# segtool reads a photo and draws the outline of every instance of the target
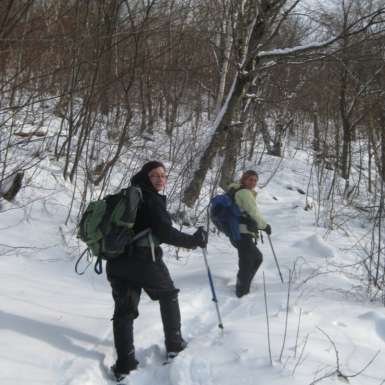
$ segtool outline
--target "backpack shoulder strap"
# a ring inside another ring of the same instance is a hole
[[[130,186],[121,190],[119,194],[123,197],[127,198],[130,202],[135,204],[136,205],[140,205],[143,201],[143,194],[141,188],[137,186],[133,185]]]
[[[235,194],[239,191],[243,189],[245,189],[245,187],[241,187],[243,186],[236,188],[231,188],[227,193],[231,198],[235,203]]]
[[[121,191],[117,194],[122,194],[126,196],[130,194],[135,193],[139,195],[142,200],[143,198],[143,194],[141,188],[135,185],[131,185],[127,187],[120,190]]]
[[[230,195],[234,203],[238,208],[239,206],[236,204],[235,199],[235,194],[239,191],[248,189],[245,187],[241,186],[238,188],[234,188],[233,190],[233,194],[232,196]],[[240,208],[239,208],[241,213],[241,223],[244,223],[243,220],[248,218],[249,216],[249,214]]]

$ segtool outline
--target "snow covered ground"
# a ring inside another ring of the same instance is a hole
[[[135,342],[139,367],[123,383],[135,385],[266,385],[296,385],[349,383],[353,385],[385,385],[384,361],[385,317],[383,306],[366,301],[354,265],[356,256],[351,252],[352,239],[341,233],[314,226],[315,219],[314,210],[304,211],[305,198],[296,188],[306,191],[307,179],[305,162],[299,158],[295,161],[284,161],[275,177],[258,195],[260,209],[273,228],[272,240],[286,283],[281,283],[267,238],[260,247],[264,255],[264,262],[254,281],[249,295],[239,299],[234,296],[235,275],[237,268],[236,252],[225,237],[212,234],[209,241],[208,258],[213,276],[224,326],[223,333],[219,328],[201,250],[179,252],[180,259],[175,260],[175,249],[166,247],[165,260],[177,285],[181,290],[180,297],[184,336],[190,345],[170,365],[163,365],[165,352],[158,304],[143,294],[140,306],[140,315],[135,324]],[[114,361],[111,321],[113,303],[105,276],[97,276],[90,268],[83,277],[73,273],[77,245],[70,233],[74,223],[64,226],[71,198],[71,191],[53,177],[59,171],[46,160],[46,174],[34,176],[34,183],[21,193],[15,204],[3,203],[0,219],[0,385],[87,385],[112,384],[104,372]],[[265,280],[269,327],[268,335],[264,295],[263,272]],[[288,292],[289,269],[292,273],[291,288]],[[27,200],[35,203],[24,206]],[[272,362],[269,353],[269,339]]]

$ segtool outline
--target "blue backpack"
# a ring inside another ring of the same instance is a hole
[[[242,215],[240,209],[236,204],[233,198],[229,193],[217,195],[211,199],[210,204],[210,214],[212,221],[219,231],[224,233],[233,242],[240,240],[240,235],[239,226]]]

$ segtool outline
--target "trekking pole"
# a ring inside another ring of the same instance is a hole
[[[279,274],[282,284],[284,283],[283,277],[281,272],[280,269],[278,262],[277,257],[274,250],[270,235],[268,233],[267,235],[270,245],[275,261]]]
[[[223,330],[224,328],[222,321],[221,316],[219,309],[217,296],[216,295],[212,277],[207,258],[207,248],[202,248],[202,250],[206,267],[209,282],[213,298],[212,297],[212,301],[215,303],[218,320],[218,327]]]
[[[214,285],[210,269],[208,262],[207,253],[207,246],[204,248],[202,248],[202,251],[204,259],[208,277],[209,282],[212,294],[212,300],[215,304],[218,320],[218,327],[222,330],[224,329],[219,308],[218,301],[216,294]],[[209,225],[210,221],[209,210],[209,204],[207,207],[207,238],[209,234]]]

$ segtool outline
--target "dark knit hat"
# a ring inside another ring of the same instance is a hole
[[[153,189],[152,185],[149,179],[148,175],[150,172],[152,170],[159,167],[165,168],[164,164],[158,161],[149,161],[143,165],[140,171],[131,178],[131,183],[134,185],[138,185],[145,188],[149,189]]]
[[[156,169],[154,168],[162,167],[165,171],[165,167],[163,163],[158,161],[150,161],[146,163],[142,166],[140,173],[141,172],[144,174],[149,174],[151,170]]]

